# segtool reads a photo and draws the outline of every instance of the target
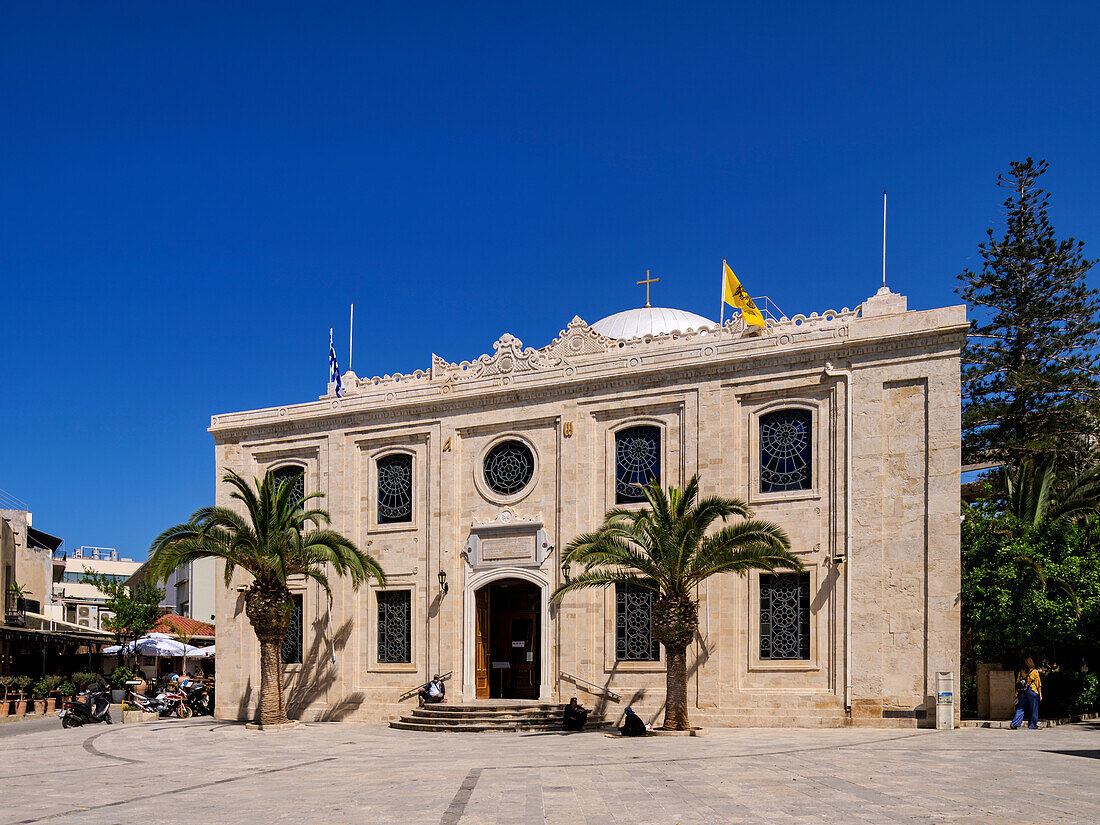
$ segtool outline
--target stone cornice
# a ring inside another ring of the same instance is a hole
[[[433,355],[432,371],[362,380],[349,376],[356,384],[344,399],[330,396],[302,404],[212,416],[210,430],[220,442],[245,433],[252,437],[348,426],[409,416],[442,415],[457,409],[475,410],[525,401],[596,394],[605,390],[675,385],[688,381],[741,374],[763,377],[779,369],[788,371],[830,360],[836,362],[851,361],[855,370],[912,353],[944,356],[958,353],[969,330],[963,306],[872,317],[848,310],[782,320],[761,335],[746,331],[739,317],[724,326],[624,341],[604,338],[577,317],[548,345],[540,350],[524,348],[519,340],[507,334],[494,344],[494,352],[473,362],[449,363]]]

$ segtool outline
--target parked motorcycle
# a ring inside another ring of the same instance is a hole
[[[173,686],[167,689],[156,697],[156,701],[161,704],[160,717],[174,716],[181,718],[189,718],[194,714],[187,702],[184,693],[177,687]]]
[[[186,702],[195,716],[209,715],[213,715],[211,698],[208,690],[201,682],[192,682],[180,688]]]
[[[85,700],[71,699],[65,700],[63,708],[58,712],[63,728],[68,728],[104,722],[108,725],[112,724],[109,695],[104,691],[90,691],[85,694]]]
[[[166,709],[164,702],[157,698],[152,698],[135,692],[131,690],[129,696],[128,702],[144,712],[156,713],[161,716]]]

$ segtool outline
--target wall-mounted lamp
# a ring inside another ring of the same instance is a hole
[[[449,589],[447,581],[447,574],[443,569],[439,569],[438,578],[441,592],[444,596],[447,594]]]
[[[568,560],[564,560],[561,565],[561,569],[564,579],[567,584],[570,583],[571,579],[569,573],[570,568],[570,564]]]

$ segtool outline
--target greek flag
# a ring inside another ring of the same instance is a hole
[[[337,397],[344,397],[344,391],[336,354],[333,342],[333,331],[330,327],[330,345],[329,352],[330,382],[334,383]]]

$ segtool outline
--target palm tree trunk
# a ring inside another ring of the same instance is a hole
[[[689,728],[687,697],[686,645],[666,645],[666,703],[663,730],[685,730]]]
[[[282,638],[267,634],[261,636],[257,628],[260,647],[261,669],[260,676],[260,697],[259,720],[262,727],[288,723],[285,709],[283,690],[281,647]]]
[[[281,646],[288,629],[292,604],[287,589],[279,585],[264,587],[256,583],[249,589],[245,607],[247,615],[260,644],[260,688],[259,721],[262,727],[287,723],[283,691],[283,669],[281,655]]]

